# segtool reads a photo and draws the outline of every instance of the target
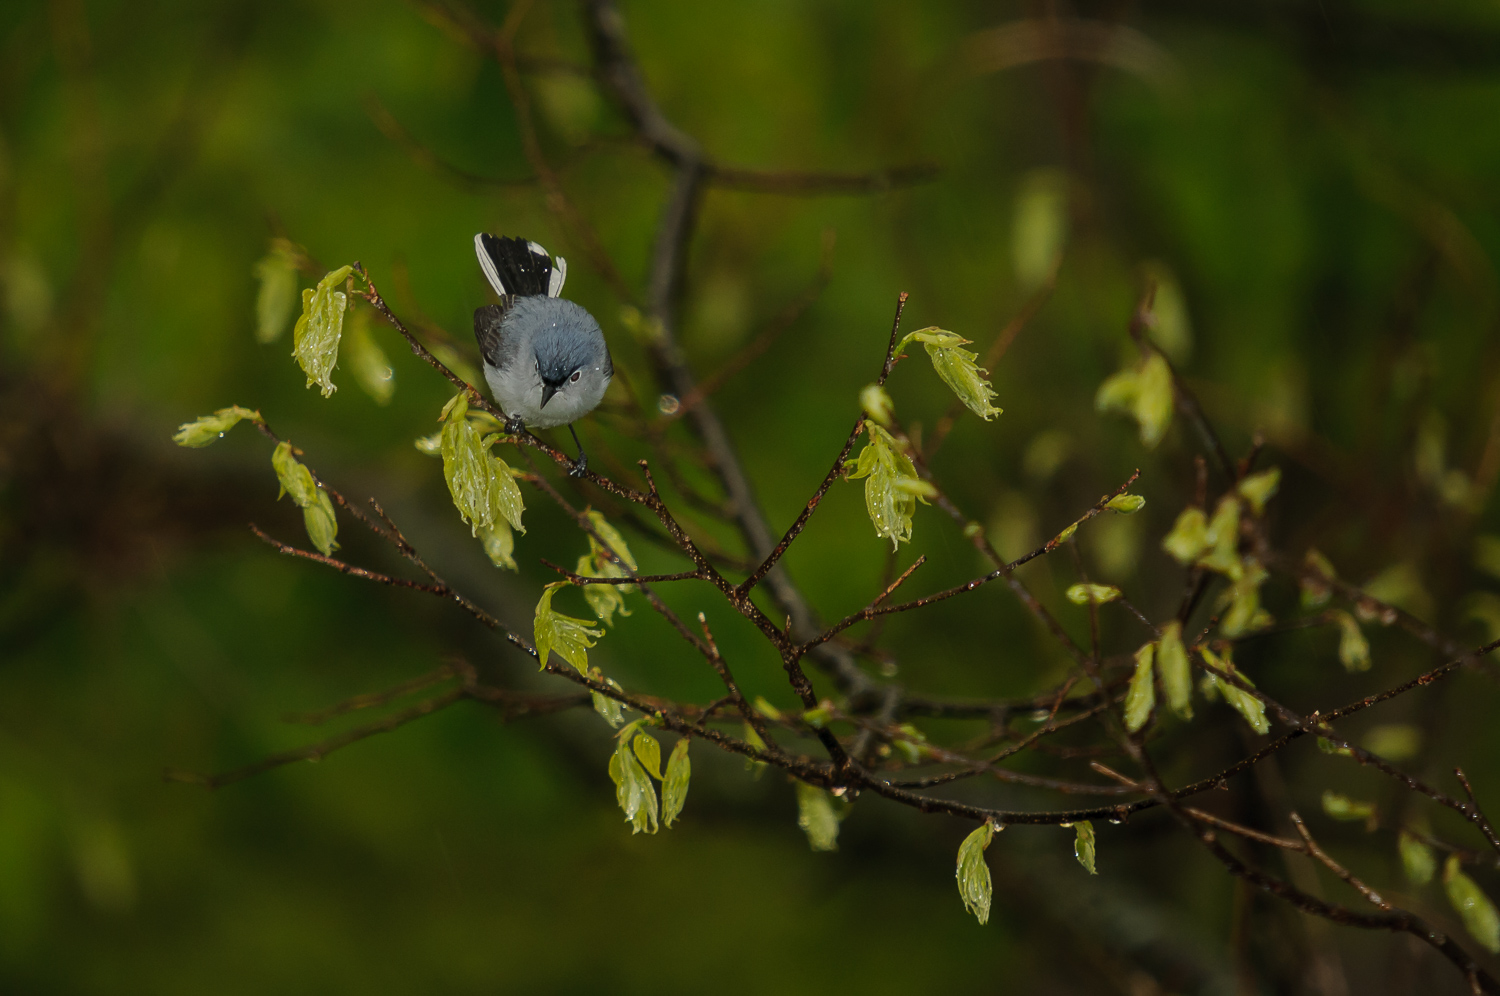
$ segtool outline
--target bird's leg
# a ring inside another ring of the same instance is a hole
[[[570,422],[569,427],[578,448],[579,455],[573,466],[569,471],[569,475],[575,477],[579,477],[583,475],[587,468],[587,457],[578,434]]]
[[[525,433],[525,422],[519,415],[508,415],[504,423],[504,428],[506,433],[513,436],[519,436]]]

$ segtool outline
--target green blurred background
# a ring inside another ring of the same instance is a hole
[[[163,768],[222,771],[329,734],[287,719],[421,674],[459,654],[508,687],[561,691],[456,610],[275,556],[244,524],[301,542],[300,516],[277,496],[264,441],[245,428],[203,452],[170,445],[177,424],[232,402],[258,409],[346,494],[377,496],[447,576],[524,631],[550,559],[570,564],[584,550],[580,535],[535,495],[514,576],[492,569],[450,506],[437,464],[413,449],[451,392],[377,323],[398,388],[380,407],[341,370],[331,401],[305,389],[282,341],[255,342],[253,265],[274,235],[294,239],[326,267],[362,260],[396,312],[467,341],[471,311],[487,299],[469,241],[478,229],[527,236],[570,258],[569,295],[597,315],[648,411],[657,400],[615,296],[534,185],[499,67],[431,9],[399,3],[13,0],[0,8],[0,989],[15,993],[674,992],[1462,992],[1456,972],[1404,939],[1325,928],[1242,890],[1159,814],[1100,830],[1100,877],[1083,876],[1064,830],[1013,828],[991,847],[996,915],[981,929],[954,894],[953,853],[968,826],[863,798],[831,855],[808,852],[787,781],[702,749],[683,822],[654,838],[628,834],[606,773],[610,731],[585,712],[505,724],[474,703],[216,792],[162,781]],[[1192,492],[1198,439],[1180,423],[1149,453],[1129,422],[1093,411],[1097,385],[1133,355],[1125,328],[1148,273],[1176,296],[1172,350],[1236,457],[1259,431],[1286,480],[1272,511],[1277,541],[1295,556],[1314,543],[1354,582],[1369,580],[1470,645],[1500,622],[1494,579],[1470,566],[1475,536],[1500,528],[1488,501],[1500,463],[1495,251],[1500,250],[1500,8],[1484,2],[949,3],[630,0],[622,8],[649,82],[669,116],[720,161],[745,167],[856,172],[932,162],[934,178],[868,195],[793,196],[710,190],[690,250],[679,335],[700,374],[718,369],[828,270],[827,285],[784,335],[715,397],[778,531],[825,473],[879,364],[897,291],[910,291],[907,328],[938,324],[986,346],[1027,303],[1062,251],[1055,289],[992,372],[1003,417],[959,420],[934,469],[1008,555],[1051,535],[1139,466],[1146,513],[1103,521],[1080,538],[1086,564],[1157,618],[1174,611],[1182,577],[1157,543]],[[544,152],[632,288],[642,288],[667,179],[585,72],[590,57],[573,4],[544,0],[527,12],[516,38]],[[908,686],[946,696],[1030,695],[1062,680],[1064,656],[998,586],[892,622],[884,637]],[[1315,814],[1324,786],[1381,801],[1384,830],[1318,821],[1319,837],[1380,888],[1459,933],[1436,888],[1412,891],[1397,875],[1391,829],[1411,817],[1478,848],[1459,826],[1403,801],[1370,774],[1299,743],[1263,780],[1233,787],[1231,810],[1267,826],[1266,798]],[[1459,763],[1498,809],[1494,682],[1469,672],[1388,706],[1353,729],[1405,723],[1420,742],[1408,765],[1438,780]],[[1399,632],[1373,631],[1374,671],[1345,675],[1328,632],[1312,629],[1248,646],[1240,665],[1296,708],[1334,705],[1406,679],[1436,659]],[[825,618],[851,612],[877,592],[886,558],[854,485],[838,485],[786,563]],[[644,606],[603,639],[593,659],[628,688],[707,702],[717,679]],[[708,617],[747,690],[791,705],[775,654],[703,590],[676,589],[673,605]],[[1229,712],[1205,705],[1196,727],[1170,729],[1157,751],[1172,781],[1207,775],[1246,749]],[[931,591],[984,569],[947,518],[922,508],[911,550],[930,556],[912,590]],[[899,366],[890,389],[907,424],[934,425],[949,398],[923,362]],[[642,456],[614,399],[582,429],[603,470]],[[1058,598],[1074,571],[1065,560],[1028,567],[1025,579],[1077,634],[1087,619]],[[996,805],[1055,807],[1059,799],[995,784],[958,793]],[[1042,46],[1031,18],[1077,18],[1075,49]],[[384,570],[398,565],[344,520],[345,555]],[[632,538],[645,570],[681,570],[681,561]],[[1271,585],[1272,612],[1295,614],[1295,588]],[[1105,627],[1109,650],[1124,653],[1137,634]],[[481,2],[478,16],[499,26],[509,8]],[[1493,863],[1470,871],[1495,894]]]

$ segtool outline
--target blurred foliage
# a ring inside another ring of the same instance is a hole
[[[601,320],[629,390],[655,411],[634,323],[533,183],[499,68],[420,7],[400,3],[17,0],[0,6],[0,972],[6,992],[647,992],[682,985],[728,992],[1008,988],[1016,991],[1227,992],[1237,981],[1300,992],[1310,949],[1326,948],[1351,992],[1464,990],[1432,956],[1370,935],[1312,931],[1296,913],[1244,893],[1157,817],[1097,829],[1105,873],[1082,875],[1063,830],[1015,827],[984,854],[996,877],[992,924],[976,927],[947,877],[965,826],[861,799],[846,815],[803,793],[802,821],[839,850],[811,854],[792,786],[700,749],[691,798],[671,834],[630,835],[609,796],[610,729],[588,710],[507,724],[469,703],[334,755],[211,792],[160,781],[165,766],[219,771],[328,734],[285,718],[413,677],[457,655],[515,688],[544,680],[453,609],[276,557],[243,524],[298,538],[298,510],[278,502],[264,440],[244,429],[199,452],[171,446],[178,425],[235,403],[255,409],[350,494],[374,494],[450,579],[523,632],[548,575],[537,558],[572,564],[585,544],[554,508],[530,509],[513,574],[497,572],[452,509],[437,464],[413,448],[452,392],[375,319],[366,389],[319,397],[287,355],[288,271],[302,290],[338,261],[361,260],[395,309],[448,355],[473,359],[469,315],[487,299],[470,243],[478,229],[530,236],[573,260],[567,292]],[[1045,5],[831,0],[711,5],[638,0],[623,6],[649,82],[672,118],[726,164],[851,172],[932,161],[936,179],[871,195],[810,197],[711,190],[691,247],[681,338],[699,372],[716,371],[820,278],[825,231],[837,234],[827,285],[790,329],[716,394],[773,525],[788,523],[825,472],[877,367],[897,291],[910,291],[907,326],[940,325],[986,348],[1029,306],[1036,309],[989,372],[1004,416],[957,421],[934,470],[1007,554],[1056,534],[1139,466],[1142,513],[1077,533],[1085,562],[1155,618],[1172,610],[1182,574],[1159,544],[1195,491],[1193,428],[1130,395],[1137,424],[1094,411],[1099,385],[1139,360],[1125,333],[1145,279],[1158,281],[1157,341],[1187,377],[1236,458],[1259,432],[1284,477],[1266,513],[1283,550],[1307,550],[1470,644],[1492,636],[1500,402],[1495,255],[1500,249],[1500,9],[1477,1],[1076,4],[1077,17],[1124,25],[1089,59],[1042,58],[1026,25]],[[516,39],[546,154],[632,288],[644,280],[664,180],[585,73],[588,51],[572,4],[544,0],[525,13]],[[905,675],[944,696],[1030,695],[1066,673],[1055,647],[999,586],[891,619],[883,637]],[[1350,621],[1246,644],[1233,665],[1297,705],[1340,703],[1418,673],[1433,654],[1392,629]],[[1324,786],[1381,814],[1411,803],[1371,773],[1304,743],[1281,758],[1275,778],[1230,787],[1247,820],[1275,799],[1299,808],[1360,875],[1401,890],[1393,824],[1377,834],[1321,816]],[[1361,721],[1410,728],[1411,770],[1439,777],[1461,759],[1483,800],[1500,812],[1493,683],[1467,673]],[[858,485],[839,485],[784,563],[825,617],[842,616],[876,592],[890,551],[871,532]],[[654,615],[617,618],[590,660],[626,685],[707,702],[718,688]],[[746,693],[791,706],[779,664],[745,623],[687,587],[673,595],[680,613],[706,611]],[[1494,937],[1495,868],[1445,864],[1444,878],[1401,899],[1458,934],[1445,886]],[[981,571],[970,545],[936,511],[909,501],[928,591]],[[953,397],[938,379],[904,363],[885,387],[912,434],[935,427]],[[638,456],[615,393],[580,430],[606,473]],[[1168,779],[1200,775],[1243,753],[1246,725],[1211,705],[1220,750],[1183,758],[1162,742]],[[1079,633],[1087,615],[1063,602],[1073,574],[1045,558],[1023,577]],[[1292,615],[1298,591],[1273,580],[1259,594],[1272,616]],[[1035,790],[989,784],[985,798],[1039,805]],[[385,556],[351,528],[340,537],[351,560]],[[678,570],[678,560],[638,545],[642,571]],[[672,979],[640,952],[671,943]],[[499,26],[510,8],[483,2],[480,16]]]

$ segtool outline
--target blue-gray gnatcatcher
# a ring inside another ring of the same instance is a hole
[[[583,307],[559,297],[566,277],[566,261],[559,256],[555,262],[543,247],[532,241],[480,233],[474,239],[476,254],[487,280],[501,298],[501,304],[481,307],[474,314],[475,333],[483,360],[483,371],[494,398],[507,416],[507,432],[518,433],[525,427],[548,428],[568,424],[580,451],[571,473],[577,476],[587,467],[586,455],[571,423],[592,411],[600,402],[613,375],[612,361],[599,324]]]

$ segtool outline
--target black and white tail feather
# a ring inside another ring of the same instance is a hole
[[[482,270],[491,286],[502,298],[512,296],[536,296],[559,297],[566,279],[566,261],[561,256],[554,261],[545,249],[536,242],[512,237],[500,237],[480,232],[474,240],[476,254]]]

